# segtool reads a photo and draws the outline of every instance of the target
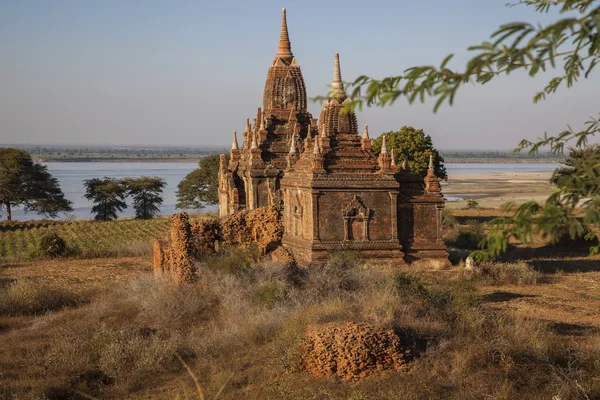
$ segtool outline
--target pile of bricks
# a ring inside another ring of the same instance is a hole
[[[407,363],[410,357],[410,352],[402,346],[399,338],[393,330],[383,329],[353,322],[343,322],[320,325],[312,325],[307,328],[301,344],[300,353],[301,366],[308,373],[314,376],[333,376],[345,380],[358,380],[372,374],[389,370],[401,372],[408,370]]]

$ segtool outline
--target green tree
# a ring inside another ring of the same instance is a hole
[[[563,179],[569,179],[574,176],[580,176],[582,187],[566,187],[565,190],[574,191],[578,191],[582,193],[589,193],[596,195],[600,193],[600,144],[595,144],[581,148],[571,148],[569,156],[564,162],[565,166],[557,169],[551,178],[551,182],[560,187]]]
[[[433,146],[432,141],[430,136],[425,134],[422,129],[416,129],[410,126],[404,126],[398,131],[385,132],[374,140],[372,145],[375,153],[378,156],[381,150],[383,135],[386,135],[386,144],[389,152],[394,149],[395,162],[399,165],[406,159],[408,159],[411,171],[419,174],[423,177],[427,175],[430,155],[433,155],[434,167],[437,177],[441,179],[447,179],[447,175],[446,170],[443,164],[444,160]]]
[[[159,206],[163,203],[163,199],[161,195],[166,182],[161,177],[152,177],[145,176],[137,178],[125,178],[121,181],[127,190],[127,194],[133,198],[133,205],[137,219],[150,219],[160,212]]]
[[[468,48],[475,55],[467,61],[465,68],[457,70],[450,68],[452,53],[444,58],[438,66],[430,65],[418,66],[407,69],[403,74],[379,80],[363,75],[350,84],[351,98],[346,107],[383,106],[392,104],[400,98],[406,98],[409,104],[431,98],[435,100],[434,113],[445,101],[452,105],[460,88],[467,84],[483,84],[517,70],[527,71],[531,77],[550,70],[560,71],[532,97],[535,104],[563,87],[571,87],[583,78],[588,78],[600,60],[600,0],[521,0],[511,6],[532,6],[538,13],[559,12],[560,18],[546,25],[537,25],[521,22],[508,23],[499,27],[491,36],[490,40]],[[481,258],[498,255],[506,250],[509,239],[513,238],[523,243],[530,243],[537,235],[552,236],[559,227],[566,227],[572,238],[593,236],[592,229],[600,226],[600,196],[583,183],[599,176],[595,168],[587,168],[562,177],[557,183],[557,189],[543,204],[528,202],[521,205],[507,204],[505,210],[510,211],[513,216],[491,220],[489,233],[481,243],[483,250],[474,254]],[[523,140],[515,151],[528,150],[530,154],[537,154],[540,149],[548,147],[554,153],[562,153],[566,142],[575,141],[575,148],[585,148],[589,137],[600,132],[600,119],[590,118],[584,130],[576,131],[569,128],[552,136],[546,134],[535,141]],[[581,210],[582,219],[575,218],[574,213],[576,206]],[[598,252],[600,247],[592,247],[592,253]]]
[[[218,189],[219,187],[218,176],[220,161],[220,156],[217,154],[203,157],[199,162],[199,167],[188,174],[178,185],[176,194],[177,198],[177,202],[176,207],[180,209],[198,209],[203,208],[205,204],[218,204]]]
[[[111,177],[105,177],[103,178],[96,178],[84,180],[84,184],[86,191],[84,197],[89,200],[93,201],[94,205],[91,212],[95,214],[95,220],[102,221],[112,220],[117,218],[117,213],[128,207],[125,201],[127,191],[127,187],[123,185],[122,181]]]
[[[33,211],[46,216],[55,217],[60,212],[72,211],[72,203],[65,198],[57,179],[52,176],[44,165],[34,162],[26,151],[13,148],[0,148],[0,206],[6,209],[7,220],[12,220],[12,207],[23,206],[25,212]]]

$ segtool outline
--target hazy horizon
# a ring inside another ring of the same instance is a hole
[[[364,73],[379,78],[400,73],[411,65],[438,64],[448,53],[455,53],[452,67],[461,67],[468,58],[467,46],[482,43],[502,22],[523,21],[544,23],[556,19],[556,14],[539,14],[527,6],[505,7],[506,0],[420,1],[372,1],[367,4],[353,0],[339,4],[311,1],[301,3],[267,1],[263,2],[115,1],[91,2],[34,0],[27,2],[6,2],[0,6],[0,91],[0,142],[22,145],[105,146],[194,146],[229,147],[233,130],[243,131],[246,117],[253,118],[261,105],[265,76],[277,49],[282,7],[286,7],[292,50],[302,68],[309,97],[326,94],[332,75],[333,53],[340,53],[343,80],[349,81]],[[497,79],[486,85],[461,88],[452,107],[446,105],[435,115],[431,103],[408,106],[404,100],[391,107],[366,109],[357,113],[360,127],[368,123],[372,136],[407,125],[423,128],[432,137],[435,148],[446,150],[512,150],[522,138],[534,139],[546,132],[553,135],[570,125],[579,130],[590,116],[597,117],[596,97],[600,84],[598,76],[580,80],[572,89],[561,89],[547,101],[534,105],[531,97],[559,72],[551,70],[533,79],[523,72]],[[322,105],[313,102],[308,109],[317,119]]]

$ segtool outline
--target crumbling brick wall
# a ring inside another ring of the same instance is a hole
[[[216,249],[217,243],[222,241],[221,228],[221,224],[220,220],[214,219],[207,220],[202,220],[191,224],[191,249],[193,258],[197,259],[201,259],[204,255],[214,253]]]
[[[164,273],[170,271],[171,267],[170,258],[169,260],[170,252],[170,243],[166,240],[162,238],[155,238],[153,246],[153,254],[154,274],[155,278],[160,277]]]
[[[221,221],[221,230],[224,244],[229,245],[235,245],[248,246],[254,243],[258,246],[263,253],[273,250],[279,245],[283,234],[283,226],[280,215],[275,207],[272,206],[268,207],[264,207],[253,210],[240,212],[226,218]]]
[[[357,380],[374,373],[386,370],[406,371],[409,354],[408,350],[404,349],[397,334],[392,330],[387,330],[353,322],[344,322],[309,326],[302,341],[300,351],[301,366],[308,373],[315,376],[334,376],[346,380]]]
[[[192,248],[191,243],[192,233],[188,215],[184,212],[171,216],[171,228],[170,232],[171,240],[171,246],[169,258],[171,266],[171,271],[176,281],[181,282],[193,282],[196,278],[196,272],[192,255]]]
[[[196,274],[194,263],[207,254],[214,253],[218,243],[225,245],[249,246],[255,243],[263,254],[274,250],[279,247],[283,232],[283,227],[279,213],[275,207],[266,207],[248,211],[240,212],[223,219],[206,220],[190,223],[188,215],[184,212],[171,216],[171,227],[168,239],[155,239],[153,253],[155,277],[167,271],[172,274],[178,282],[189,282],[195,280]]]

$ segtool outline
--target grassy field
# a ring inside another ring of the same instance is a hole
[[[292,272],[278,264],[257,258],[253,253],[236,250],[223,252],[198,264],[200,279],[197,284],[181,286],[152,279],[150,257],[15,261],[0,268],[0,398],[55,399],[109,398],[150,399],[197,398],[195,383],[178,357],[186,363],[210,399],[222,390],[219,399],[515,399],[598,399],[600,392],[600,296],[600,258],[570,257],[551,259],[557,268],[548,268],[544,259],[486,265],[476,272],[465,271],[460,264],[448,270],[434,270],[429,266],[411,267],[368,265],[351,253],[334,253],[327,266]],[[299,343],[308,325],[351,320],[394,329],[414,356],[406,373],[387,372],[353,383],[309,376],[298,366]]]
[[[123,256],[137,256],[151,253],[153,239],[162,235],[168,231],[170,222],[168,216],[149,220],[139,220],[133,219],[99,222],[87,220],[61,221],[30,221],[9,223],[5,222],[0,224],[0,257],[8,260],[33,259],[45,256],[40,248],[41,238],[50,233],[56,233],[65,240],[67,248],[65,255],[87,258],[92,257]],[[192,219],[205,218],[207,214],[192,215]]]

